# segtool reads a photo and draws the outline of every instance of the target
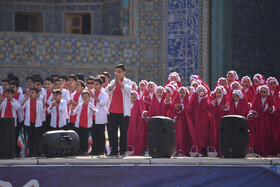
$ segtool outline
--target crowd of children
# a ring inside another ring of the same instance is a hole
[[[147,150],[148,120],[154,116],[168,116],[175,122],[175,154],[179,155],[190,156],[191,148],[195,146],[199,154],[207,156],[207,148],[211,146],[218,152],[218,156],[222,157],[219,138],[221,118],[226,115],[241,115],[247,119],[249,132],[249,147],[253,148],[257,154],[267,157],[280,154],[280,87],[276,78],[270,77],[266,80],[262,74],[256,74],[253,78],[253,82],[249,76],[244,76],[240,81],[236,72],[232,70],[228,72],[225,78],[221,76],[212,92],[205,82],[197,75],[190,76],[191,85],[184,88],[178,73],[174,72],[169,75],[167,83],[164,87],[158,86],[153,82],[143,80],[138,84],[125,77],[126,70],[124,65],[120,64],[115,67],[115,78],[110,82],[110,75],[107,71],[95,77],[90,76],[85,80],[82,74],[66,76],[53,75],[44,79],[39,75],[33,75],[26,78],[27,89],[20,87],[18,77],[9,72],[7,79],[3,79],[0,89],[0,107],[1,117],[15,117],[15,130],[16,142],[20,132],[24,131],[28,137],[29,149],[29,156],[38,156],[37,146],[39,139],[44,132],[59,129],[76,131],[80,138],[80,145],[79,154],[84,155],[88,154],[88,136],[92,136],[93,141],[91,155],[102,155],[107,153],[105,146],[105,129],[107,128],[111,150],[109,155],[125,155],[127,150],[133,151],[133,155],[143,155]],[[19,156],[20,150],[15,141],[16,153]],[[120,128],[120,141],[118,141],[118,128]]]

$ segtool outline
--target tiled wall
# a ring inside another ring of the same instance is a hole
[[[93,1],[83,0],[83,3],[77,3],[73,0],[62,0],[58,1],[48,0],[41,0],[39,4],[31,0],[13,0],[6,4],[0,4],[0,21],[4,24],[0,24],[0,30],[5,31],[0,33],[0,64],[1,68],[0,79],[6,76],[9,71],[19,75],[22,80],[29,74],[40,72],[45,76],[49,75],[54,72],[62,74],[63,73],[82,72],[86,75],[91,74],[95,75],[104,70],[112,72],[115,64],[124,63],[128,66],[128,77],[136,81],[143,79],[152,80],[159,84],[164,84],[167,79],[169,72],[175,71],[179,72],[185,85],[190,75],[199,73],[199,50],[200,24],[199,22],[200,0],[134,0],[133,23],[134,31],[133,36],[101,36],[101,23],[102,19],[101,8],[101,1]],[[93,21],[93,35],[72,35],[60,34],[64,32],[64,13],[70,11],[84,11],[87,10],[92,13]],[[44,33],[23,33],[7,32],[14,30],[13,25],[13,17],[14,11],[38,11],[43,12],[44,24]],[[95,26],[100,24],[100,28]],[[89,5],[85,4],[90,1]]]

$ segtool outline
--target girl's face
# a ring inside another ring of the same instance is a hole
[[[275,82],[274,81],[269,83],[269,87],[271,90],[275,90],[277,86]]]
[[[226,90],[227,86],[227,81],[223,80],[221,83],[221,84]]]
[[[131,94],[131,103],[135,103],[137,99],[136,95],[135,94]]]
[[[148,87],[148,91],[149,93],[153,93],[154,92],[154,88],[153,88],[152,84],[149,84]]]
[[[238,95],[237,94],[233,94],[233,98],[235,102],[239,102],[240,99]]]
[[[140,89],[142,92],[145,91],[146,87],[145,89],[145,84],[144,83],[140,83]]]
[[[235,85],[232,86],[233,90],[237,90],[239,88]]]
[[[135,84],[132,84],[132,90],[136,90]]]
[[[205,91],[202,89],[200,89],[198,93],[199,96],[204,96],[205,95]]]
[[[261,97],[266,98],[268,94],[267,93],[265,90],[262,90],[260,91]]]
[[[180,99],[184,99],[186,95],[185,91],[186,90],[182,89],[179,91],[179,95]]]
[[[232,74],[230,72],[227,77],[228,82],[231,83],[234,81],[234,78]]]
[[[242,85],[245,89],[248,88],[249,88],[250,84],[250,82],[247,78],[243,83],[243,85]]]
[[[259,87],[260,85],[260,83],[255,79],[253,83],[254,83],[255,87]]]
[[[178,82],[177,81],[177,77],[176,76],[172,76],[170,79],[170,81]]]
[[[189,95],[193,94],[192,93],[192,89],[189,87],[187,87],[188,91],[189,91]]]
[[[194,83],[192,86],[196,89],[198,86],[198,84]]]
[[[162,98],[163,94],[163,91],[160,89],[158,89],[156,93],[156,94],[158,98]]]
[[[171,92],[167,89],[166,90],[166,96],[168,97],[172,97],[172,96]]]
[[[223,95],[221,90],[219,89],[217,90],[216,91],[216,98],[218,99],[222,98]]]

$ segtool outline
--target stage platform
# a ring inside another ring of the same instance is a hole
[[[84,187],[91,186],[164,186],[253,186],[280,186],[280,158],[244,158],[240,159],[220,158],[196,157],[183,157],[161,158],[156,158],[136,156],[116,157],[77,156],[75,157],[47,158],[43,157],[4,159],[0,159],[0,186],[6,187],[17,186],[34,187],[65,186],[69,187],[76,186]]]
[[[267,166],[271,165],[273,166],[280,165],[280,158],[220,158],[198,157],[182,157],[160,158],[154,158],[143,156],[127,156],[123,157],[89,156],[78,156],[74,157],[64,157],[52,158],[40,157],[24,158],[4,159],[0,159],[0,165],[3,166],[29,165],[91,165],[114,165],[118,166],[123,165],[127,165],[136,166],[143,165],[147,166],[152,165],[170,165],[203,166],[210,166],[208,165],[217,166],[229,165],[240,166],[244,166],[263,165]]]

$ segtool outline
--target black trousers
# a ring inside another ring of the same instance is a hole
[[[90,130],[90,128],[86,128],[80,127],[75,129],[77,130],[76,131],[79,136],[80,142],[79,152],[81,153],[88,152],[88,137]]]
[[[129,122],[129,118],[130,117],[126,116],[124,118],[123,113],[110,113],[108,119],[108,126],[110,130],[109,135],[110,133],[110,141],[111,153],[112,155],[116,155],[118,152],[118,129],[120,126],[120,153],[125,153],[127,149],[127,133]]]
[[[47,116],[46,114],[46,119],[45,128],[45,132],[49,131],[53,128],[50,126],[51,119],[51,115],[49,113]]]
[[[92,135],[93,143],[92,147],[93,149],[93,154],[97,155],[101,155],[104,154],[105,146],[105,124],[97,124],[93,123],[92,129],[93,131]]]
[[[28,138],[29,150],[29,154],[32,155],[36,150],[37,152],[37,148],[39,140],[43,133],[44,128],[43,126],[39,127],[35,127],[35,123],[30,123],[30,126],[25,126],[25,131],[27,132]]]

